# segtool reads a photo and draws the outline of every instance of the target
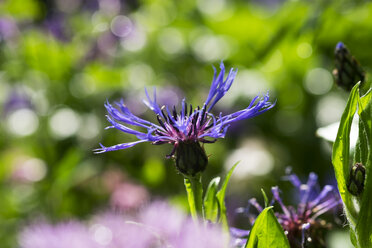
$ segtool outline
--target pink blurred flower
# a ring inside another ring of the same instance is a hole
[[[138,214],[129,216],[118,213],[109,212],[94,217],[90,225],[89,229],[81,224],[75,222],[57,225],[39,224],[28,227],[20,236],[20,240],[21,248],[113,248],[147,248],[151,247],[156,248],[164,247],[181,248],[207,248],[211,247],[216,248],[221,248],[226,247],[227,242],[226,237],[219,226],[206,226],[202,223],[198,224],[194,223],[191,218],[185,215],[180,211],[166,203],[158,201],[151,204],[139,210]]]
[[[44,223],[38,223],[31,226],[24,230],[20,235],[19,239],[21,248],[99,248],[98,244],[94,241],[89,233],[88,229],[82,224],[74,221],[62,223],[55,225]]]
[[[149,198],[148,192],[147,191],[143,186],[132,183],[122,183],[118,185],[117,185],[112,193],[110,201],[111,206],[112,206],[117,209],[126,210],[134,209],[137,208],[145,203]]]

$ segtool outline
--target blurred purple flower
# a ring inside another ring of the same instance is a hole
[[[31,109],[33,109],[33,105],[31,101],[31,97],[24,90],[15,88],[11,90],[11,92],[6,100],[3,105],[3,113],[5,116],[18,109],[26,108]]]
[[[172,207],[165,202],[157,201],[141,210],[136,218],[124,217],[118,214],[103,214],[94,225],[98,224],[103,226],[112,232],[112,243],[106,244],[115,247],[131,247],[135,248],[160,247],[169,247],[186,248],[188,247],[203,248],[215,247],[213,248],[225,247],[226,241],[221,229],[217,226],[205,227],[203,224],[197,225],[180,211]]]
[[[61,223],[56,225],[52,225],[44,223],[39,223],[31,226],[24,230],[20,235],[19,239],[19,243],[21,248],[99,248],[98,244],[94,241],[89,233],[88,229],[83,225],[77,222],[67,222],[65,223]]]
[[[299,191],[299,201],[297,205],[297,208],[292,206],[286,206],[283,202],[280,196],[280,191],[277,186],[272,187],[273,199],[271,205],[277,202],[283,211],[275,213],[286,234],[291,246],[295,248],[303,248],[308,243],[312,244],[316,247],[324,247],[323,231],[330,228],[331,224],[317,217],[329,211],[340,211],[342,204],[341,199],[338,191],[336,187],[329,185],[324,186],[321,191],[318,182],[318,176],[314,173],[310,173],[306,184],[302,184],[298,177],[294,174],[290,174],[284,178],[291,182]],[[248,216],[252,225],[254,224],[255,218],[250,212],[249,208],[253,205],[259,213],[263,210],[262,206],[254,199],[250,199],[248,207],[243,210]],[[234,228],[231,232],[234,237],[241,241],[247,238],[248,233],[242,233],[241,230]],[[242,244],[245,242],[241,242],[238,244]]]
[[[66,26],[65,19],[63,15],[59,15],[55,14],[56,15],[52,15],[45,20],[44,24],[47,30],[57,39],[64,42],[67,42],[69,39],[68,35],[66,33]]]
[[[135,135],[138,139],[137,141],[115,145],[110,147],[106,147],[101,144],[101,148],[95,150],[96,153],[100,153],[128,148],[143,142],[150,142],[156,145],[168,143],[173,144],[173,149],[167,157],[171,157],[175,155],[177,168],[183,173],[187,175],[196,173],[204,170],[207,162],[207,157],[200,143],[213,143],[219,138],[224,138],[228,127],[234,122],[254,117],[272,108],[275,104],[269,102],[269,95],[267,94],[263,97],[256,96],[251,102],[247,108],[224,116],[220,112],[219,116],[215,116],[210,112],[214,106],[227,92],[230,88],[238,70],[231,69],[224,80],[225,70],[224,64],[221,62],[220,67],[221,71],[217,77],[215,70],[211,87],[207,99],[201,109],[199,106],[194,109],[183,100],[181,109],[178,113],[175,106],[170,110],[168,106],[160,107],[157,102],[155,89],[152,100],[146,89],[147,100],[143,102],[156,114],[158,124],[153,123],[135,116],[127,107],[122,100],[116,103],[116,108],[108,102],[105,105],[108,112],[107,119],[112,125],[105,129],[114,128],[126,133]],[[202,168],[185,168],[177,165],[181,153],[189,153],[188,157],[196,156],[193,162],[181,161],[182,164],[200,163]],[[132,129],[128,125],[141,127],[147,130],[145,132]]]
[[[17,26],[14,20],[10,18],[0,18],[0,41],[5,40],[11,39],[17,35],[19,31]]]
[[[142,248],[149,247],[148,244],[152,241],[153,237],[152,233],[147,231],[145,227],[137,222],[136,219],[130,216],[123,216],[122,214],[109,212],[101,215],[95,218],[90,227],[91,233],[95,241],[104,247],[123,248],[121,247]]]
[[[182,212],[172,207],[165,202],[158,201],[151,204],[139,211],[137,215],[130,216],[111,212],[102,214],[94,218],[90,223],[89,229],[83,225],[76,222],[63,223],[54,226],[47,224],[37,224],[29,227],[22,232],[19,237],[21,248],[101,248],[105,247],[116,248],[122,248],[126,247],[135,248],[161,247],[194,248],[222,248],[226,246],[226,238],[219,226],[205,226],[201,223],[196,225],[192,219],[183,214]]]
[[[128,182],[124,182],[126,183],[121,183],[115,187],[111,195],[110,201],[111,207],[112,205],[115,209],[128,210],[129,210],[137,208],[146,202],[149,198],[149,194],[146,189],[143,186]]]

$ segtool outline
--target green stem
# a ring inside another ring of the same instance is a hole
[[[194,177],[185,177],[184,182],[186,188],[190,210],[191,215],[195,222],[196,221],[197,221],[199,217],[203,217],[203,189],[201,181],[201,174],[198,174]]]

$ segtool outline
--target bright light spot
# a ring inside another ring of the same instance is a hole
[[[329,125],[320,128],[316,130],[316,135],[328,141],[333,143],[336,139],[338,130],[340,123],[341,122],[336,122]],[[359,116],[356,114],[353,119],[353,120],[350,132],[350,146],[351,148],[355,147],[357,141],[358,135],[359,130],[358,125]]]
[[[25,136],[29,135],[33,133],[37,130],[39,123],[38,117],[37,116],[34,111],[33,111],[29,109],[18,109],[9,115],[7,119],[7,127],[10,132],[15,135],[20,136]]]
[[[207,62],[210,61],[214,61],[224,59],[228,57],[231,52],[230,50],[229,43],[223,38],[219,36],[207,35],[204,35],[197,37],[192,44],[192,49],[195,54],[198,58],[199,60]]]
[[[32,159],[27,160],[16,165],[12,174],[12,178],[19,180],[30,182],[36,182],[42,180],[45,176],[47,171],[47,167],[44,161],[36,158],[32,158]]]
[[[107,227],[100,224],[94,224],[90,229],[90,231],[93,235],[94,240],[99,244],[105,246],[111,243],[113,236],[112,231],[108,228]]]
[[[128,17],[121,15],[119,15],[114,18],[111,23],[111,29],[112,33],[119,37],[125,37],[129,34],[130,34],[133,28],[133,25],[131,21]]]
[[[317,95],[321,95],[326,93],[331,89],[333,84],[333,80],[332,76],[330,72],[322,68],[317,68],[310,70],[307,74],[304,82],[304,86],[307,91],[312,94]]]
[[[305,59],[311,56],[312,54],[312,46],[308,43],[305,42],[300,44],[297,47],[297,54],[300,58]]]
[[[350,235],[349,232],[345,230],[346,231],[333,231],[328,234],[326,239],[327,247],[332,248],[341,248],[339,247],[346,248],[353,248],[353,244],[352,246],[350,239]]]
[[[197,0],[197,6],[200,12],[201,12],[208,15],[213,15],[217,14],[222,11],[223,11],[226,5],[226,4],[225,0]]]
[[[282,66],[283,62],[283,58],[282,53],[278,50],[272,54],[272,55],[262,68],[263,71],[268,72],[272,72],[278,70]]]
[[[73,135],[78,131],[80,123],[80,117],[72,110],[68,108],[62,108],[64,109],[60,109],[53,114],[50,119],[49,123],[49,127],[53,135],[57,138],[66,138]]]
[[[105,18],[101,13],[97,11],[92,16],[91,21],[94,28],[93,27],[93,32],[97,32],[97,33],[106,31],[109,27],[109,26]]]
[[[93,114],[87,114],[82,117],[82,123],[79,130],[78,135],[80,137],[84,139],[90,139],[94,138],[98,135],[101,128],[101,125],[99,119]]]
[[[346,104],[346,100],[340,96],[336,94],[329,94],[318,101],[316,109],[316,120],[318,124],[318,126],[323,126],[339,121],[344,110]]]
[[[141,50],[146,44],[146,33],[141,29],[137,27],[128,35],[128,36],[123,39],[122,38],[121,44],[125,50],[129,51],[134,52]]]
[[[182,36],[182,35],[183,34],[176,29],[170,28],[162,31],[158,38],[158,42],[159,46],[164,53],[169,54],[174,54],[182,52],[185,48],[185,42]]]
[[[155,77],[153,69],[148,65],[143,63],[139,63],[137,64],[132,64],[128,66],[127,65],[128,79],[130,84],[136,89],[142,89],[146,85],[150,85],[154,77]],[[149,91],[150,89],[152,87],[149,87]]]
[[[272,155],[265,147],[263,143],[259,140],[254,139],[252,140],[247,140],[241,148],[237,149],[231,153],[228,157],[225,162],[225,168],[228,169],[234,164],[240,160],[239,166],[235,168],[235,172],[232,176],[239,180],[244,180],[248,176],[262,176],[267,174],[273,169],[274,165],[274,159]]]

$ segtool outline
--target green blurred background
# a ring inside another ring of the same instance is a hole
[[[211,159],[204,180],[223,175],[236,161],[241,161],[228,190],[228,207],[233,214],[234,208],[244,206],[250,197],[260,197],[260,187],[269,192],[271,186],[281,184],[280,179],[288,165],[303,179],[311,170],[318,174],[322,184],[334,183],[330,156],[331,146],[316,135],[316,129],[338,121],[345,105],[348,94],[334,86],[332,76],[334,47],[338,41],[343,41],[366,69],[371,67],[372,4],[365,1],[297,1],[266,0],[260,1],[195,0],[191,1],[89,0],[2,0],[0,4],[0,231],[1,247],[16,247],[16,232],[24,225],[39,217],[54,221],[71,218],[87,219],[93,214],[108,208],[130,209],[149,199],[167,198],[174,203],[185,206],[185,197],[182,176],[177,173],[171,160],[166,160],[164,156],[170,152],[171,146],[156,146],[141,144],[131,149],[96,155],[91,151],[101,142],[107,146],[135,140],[117,130],[103,130],[107,123],[103,104],[106,99],[113,101],[122,98],[133,112],[145,118],[155,120],[141,100],[144,96],[144,87],[150,90],[156,85],[160,104],[177,105],[184,97],[194,105],[202,104],[206,97],[213,74],[212,64],[217,68],[222,59],[227,67],[238,67],[238,75],[230,91],[213,111],[226,113],[246,107],[254,96],[270,91],[272,101],[277,100],[277,107],[254,119],[243,121],[230,127],[226,138],[205,147]]]

